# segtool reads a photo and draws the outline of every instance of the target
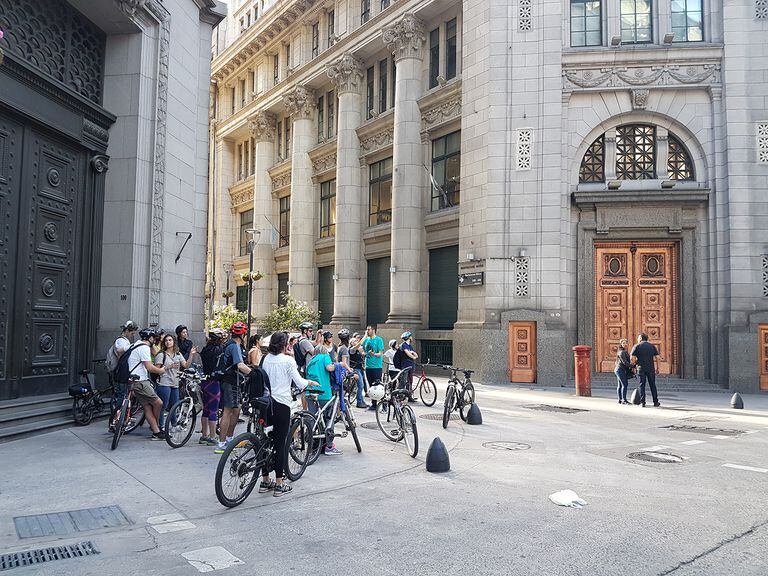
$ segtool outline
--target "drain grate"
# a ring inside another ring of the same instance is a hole
[[[427,414],[423,414],[418,417],[427,420],[438,421],[442,421],[443,415],[442,413],[431,413]],[[457,414],[451,414],[449,418],[450,421],[460,420],[460,416]]]
[[[642,451],[640,452],[634,452],[627,455],[627,457],[631,459],[657,463],[681,463],[685,461],[684,457],[672,453],[652,451]]]
[[[54,547],[6,554],[0,555],[0,571],[5,571],[15,568],[28,566],[52,561],[89,556],[99,554],[91,541],[87,541],[71,545]]]
[[[13,519],[19,539],[52,536],[68,536],[76,533],[131,524],[118,506],[103,507],[19,517]]]
[[[582,412],[589,412],[585,409],[581,409],[566,407],[552,405],[540,404],[535,404],[533,405],[525,405],[522,407],[532,410],[559,413],[572,414]]]
[[[526,450],[530,449],[530,445],[523,443],[508,441],[497,441],[495,442],[489,442],[483,443],[483,447],[489,448],[491,449],[505,451],[519,451]]]
[[[366,429],[374,430],[378,430],[378,426],[376,422],[363,422],[365,423],[360,423],[359,426]]]
[[[711,427],[703,427],[684,425],[671,425],[660,427],[663,429],[712,435],[729,436],[736,436],[746,433],[742,430],[730,429],[723,429]]]

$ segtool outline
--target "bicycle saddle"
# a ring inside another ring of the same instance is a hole
[[[134,381],[139,381],[141,380],[140,376],[135,374],[131,374],[129,377],[129,381],[136,382]]]
[[[465,375],[466,376],[471,376],[474,372],[474,370],[462,370],[462,371]]]
[[[396,389],[391,391],[391,395],[394,396],[409,396],[410,394],[408,390],[400,388],[401,389]]]

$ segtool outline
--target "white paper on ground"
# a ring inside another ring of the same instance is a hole
[[[549,496],[550,501],[561,506],[580,508],[588,504],[587,502],[580,498],[574,491],[566,489],[554,493]]]
[[[152,528],[156,531],[161,534],[165,533],[181,531],[195,528],[194,524],[188,521],[178,521],[176,522],[172,522],[152,525]]]
[[[220,546],[211,547],[187,552],[182,554],[185,559],[200,572],[208,572],[228,568],[232,566],[245,564],[243,561],[233,555],[224,548]]]
[[[157,524],[176,521],[183,520],[183,515],[176,513],[167,514],[159,516],[155,516],[147,518],[147,524]]]

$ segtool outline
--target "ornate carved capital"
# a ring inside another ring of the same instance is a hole
[[[316,108],[314,91],[299,84],[294,90],[286,94],[283,98],[283,103],[288,112],[291,116],[296,116],[300,118],[312,118],[315,107]]]
[[[423,57],[423,45],[426,39],[425,29],[423,22],[410,13],[406,13],[399,21],[388,27],[383,30],[383,41],[393,53],[396,61],[405,58],[415,58],[421,60]]]
[[[131,18],[135,15],[136,11],[142,9],[148,0],[115,0],[116,5],[120,8],[121,11]]]
[[[96,155],[91,158],[91,166],[95,172],[101,174],[107,171],[108,167],[109,157],[105,155]]]
[[[331,81],[338,89],[338,93],[351,92],[360,93],[362,89],[363,67],[363,62],[356,58],[351,53],[344,53],[337,61],[328,65],[326,72]]]
[[[249,118],[249,124],[252,134],[257,142],[264,141],[274,141],[275,134],[276,120],[274,115],[265,111],[260,111]]]

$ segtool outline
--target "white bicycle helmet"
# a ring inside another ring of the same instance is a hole
[[[369,388],[368,393],[370,400],[378,401],[384,398],[385,392],[384,386],[380,384],[375,384]]]

